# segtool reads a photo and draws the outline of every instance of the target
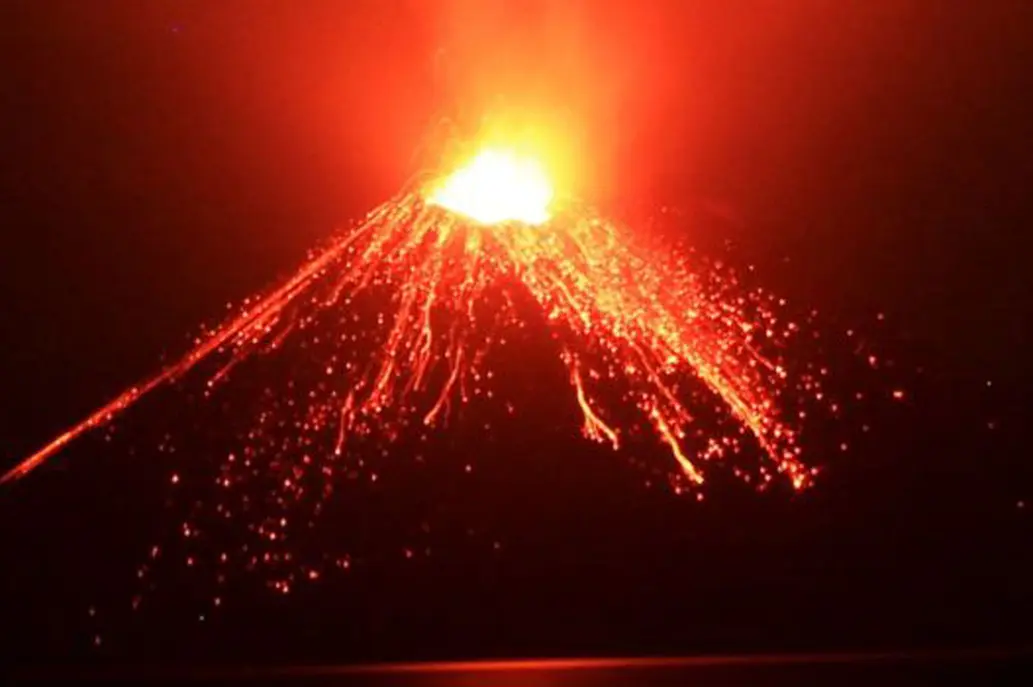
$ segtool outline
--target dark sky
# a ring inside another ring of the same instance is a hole
[[[888,315],[883,335],[903,360],[931,369],[944,384],[936,402],[981,413],[1023,416],[1031,379],[1028,233],[1033,219],[1033,4],[1022,1],[947,2],[937,0],[736,2],[352,2],[7,1],[0,10],[3,175],[0,190],[0,283],[5,305],[0,330],[2,463],[6,464],[179,350],[196,324],[290,271],[309,247],[396,190],[412,174],[422,146],[444,117],[466,124],[488,105],[519,103],[562,113],[580,156],[582,194],[622,216],[638,218],[661,206],[721,214],[718,225],[777,290],[842,322],[872,323],[877,312]],[[1004,389],[1003,410],[983,407],[975,392],[989,379]],[[710,241],[691,222],[681,230],[689,240]],[[1013,505],[1013,493],[997,486],[992,494]],[[938,441],[909,437],[914,451]],[[888,498],[906,498],[906,480]],[[960,453],[943,460],[968,465]]]

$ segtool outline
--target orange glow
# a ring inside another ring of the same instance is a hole
[[[429,193],[427,200],[429,204],[440,206],[484,224],[492,224],[509,221],[518,221],[533,225],[545,223],[549,218],[549,206],[553,197],[552,185],[540,163],[534,158],[519,155],[512,151],[503,149],[485,149],[466,165],[454,172]]]

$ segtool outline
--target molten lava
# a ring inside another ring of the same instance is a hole
[[[553,189],[541,164],[503,148],[489,148],[420,193],[406,192],[376,208],[360,223],[315,252],[291,279],[263,297],[252,299],[231,320],[204,335],[182,359],[114,399],[0,478],[0,483],[25,475],[82,433],[106,425],[156,386],[183,377],[204,360],[213,359],[219,368],[207,384],[228,383],[237,364],[257,353],[283,355],[291,365],[318,364],[317,381],[274,383],[264,390],[254,428],[238,436],[246,460],[227,464],[226,484],[240,484],[266,470],[288,492],[308,473],[331,476],[352,441],[378,437],[389,443],[408,426],[437,426],[460,404],[497,398],[505,391],[493,388],[490,352],[523,332],[529,302],[569,376],[571,406],[581,409],[583,436],[618,450],[647,441],[667,448],[674,470],[666,470],[679,492],[683,482],[702,484],[710,462],[723,462],[751,447],[750,467],[730,466],[737,475],[763,485],[782,474],[797,489],[809,483],[814,472],[801,461],[797,426],[801,398],[822,399],[820,380],[806,360],[784,361],[799,327],[780,312],[781,301],[763,292],[742,290],[732,276],[697,260],[645,248],[629,230],[572,201],[552,209]]]
[[[432,189],[427,198],[428,204],[440,206],[483,224],[494,224],[509,221],[516,221],[534,225],[545,223],[550,217],[549,206],[553,197],[553,189],[544,169],[534,158],[521,156],[508,150],[488,149],[480,153],[467,165],[454,172]]]

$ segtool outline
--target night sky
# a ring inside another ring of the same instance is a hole
[[[353,661],[549,654],[637,654],[1021,645],[1033,641],[1033,467],[1025,434],[1033,377],[1027,231],[1033,222],[1033,4],[1021,0],[955,3],[927,0],[818,2],[336,2],[42,1],[5,3],[0,13],[0,53],[4,66],[0,360],[0,461],[5,468],[185,347],[198,324],[292,271],[308,249],[394,192],[417,170],[430,137],[444,120],[467,123],[499,102],[542,104],[568,124],[583,172],[577,192],[629,223],[663,214],[683,241],[732,251],[732,262],[756,264],[759,283],[824,316],[830,330],[854,326],[897,363],[882,382],[907,389],[906,401],[867,411],[875,431],[858,450],[830,457],[818,487],[796,496],[718,484],[701,504],[651,489],[622,462],[537,426],[502,428],[491,449],[446,439],[442,453],[478,455],[483,470],[464,487],[399,475],[357,518],[356,536],[397,552],[409,526],[436,512],[444,532],[429,539],[443,553],[414,566],[374,547],[354,572],[283,600],[241,584],[237,606],[203,628],[174,612],[192,598],[191,584],[168,572],[149,616],[123,612],[139,557],[163,526],[166,468],[91,449],[67,452],[23,482],[0,489],[4,650],[18,661],[79,657]],[[99,631],[89,607],[106,612]]]

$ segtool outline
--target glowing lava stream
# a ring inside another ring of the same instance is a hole
[[[619,448],[627,435],[646,429],[670,449],[680,474],[695,484],[704,482],[703,462],[741,450],[743,434],[752,435],[764,454],[758,470],[765,483],[781,472],[797,489],[808,483],[813,472],[800,463],[796,432],[782,420],[778,400],[794,383],[813,388],[811,379],[789,381],[781,363],[758,352],[782,345],[795,326],[783,322],[762,300],[710,284],[691,264],[638,248],[622,227],[578,206],[553,209],[553,190],[541,166],[508,150],[488,149],[449,176],[415,192],[405,192],[371,212],[364,221],[313,255],[290,280],[208,334],[182,359],[108,403],[5,474],[0,483],[22,477],[84,432],[108,423],[147,392],[186,373],[210,355],[228,357],[217,378],[259,348],[277,348],[332,308],[346,308],[359,294],[375,290],[389,295],[378,323],[379,344],[363,363],[341,370],[347,393],[309,402],[328,406],[313,414],[338,422],[336,453],[343,451],[350,435],[380,432],[389,438],[412,419],[429,426],[440,422],[456,399],[465,402],[484,378],[481,367],[488,349],[519,317],[513,302],[484,314],[484,299],[518,284],[540,309],[552,333],[584,419],[584,436]],[[687,429],[694,424],[690,403],[716,404],[738,429],[721,436],[694,426],[705,446],[691,457],[686,452]],[[430,406],[422,407],[414,397],[429,392]]]

